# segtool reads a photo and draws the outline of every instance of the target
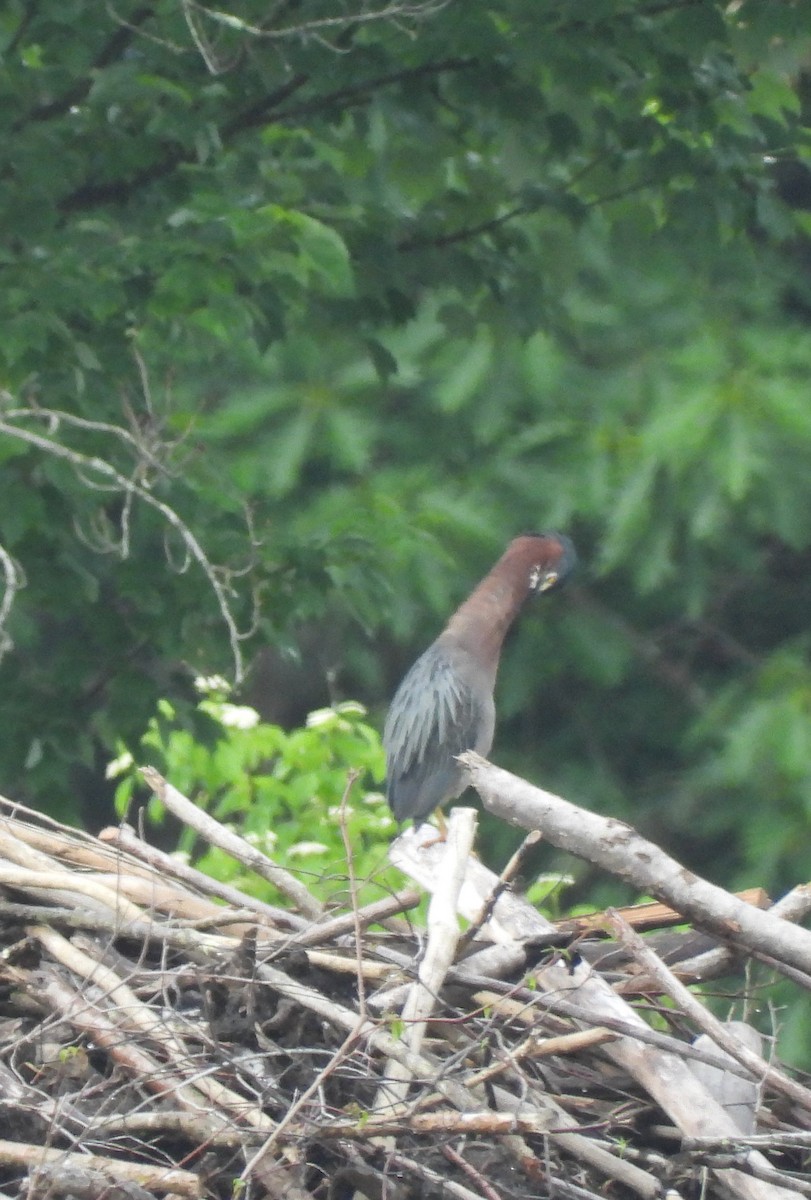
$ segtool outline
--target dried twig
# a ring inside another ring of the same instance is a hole
[[[692,873],[624,823],[578,807],[491,764],[472,751],[459,756],[487,809],[513,824],[540,829],[550,844],[578,855],[650,893],[716,936],[752,950],[778,956],[780,960],[811,974],[811,933],[765,911],[758,910]]]
[[[454,958],[460,937],[457,909],[459,893],[474,841],[476,825],[475,810],[455,807],[448,822],[446,838],[442,844],[443,856],[441,869],[434,886],[428,912],[428,940],[425,953],[419,965],[417,980],[410,986],[401,1015],[404,1042],[412,1051],[419,1052],[425,1035],[427,1019],[434,1010],[448,970]],[[374,1108],[392,1113],[400,1111],[406,1098],[412,1076],[411,1067],[396,1059],[386,1066],[384,1083],[379,1088]]]
[[[96,455],[86,455],[51,438],[33,431],[6,419],[0,419],[0,433],[35,447],[52,457],[68,462],[79,474],[87,486],[99,489],[112,489],[123,494],[125,498],[134,498],[157,511],[165,523],[176,533],[189,556],[199,566],[212,592],[222,620],[226,628],[234,667],[234,679],[237,684],[244,679],[244,664],[241,643],[242,639],[232,608],[229,592],[221,572],[214,566],[194,533],[174,508],[162,501],[135,478],[131,478],[119,471],[108,461]]]
[[[120,848],[160,871],[163,876],[172,878],[205,894],[216,896],[234,906],[249,909],[258,915],[266,917],[271,925],[294,929],[310,929],[310,923],[294,913],[266,903],[204,874],[174,857],[150,846],[141,839],[130,826],[123,825],[104,829],[99,834],[99,840],[106,844]]]
[[[306,917],[315,918],[321,915],[322,907],[301,882],[249,843],[196,806],[169,783],[153,767],[141,767],[142,776],[158,797],[175,816],[195,830],[210,843],[230,854],[247,868],[268,881],[297,906]]]
[[[649,950],[640,936],[613,910],[607,910],[607,921],[628,950],[654,980],[664,993],[670,996],[684,1013],[727,1054],[747,1069],[755,1079],[769,1086],[775,1091],[784,1095],[811,1115],[811,1092],[771,1065],[733,1035],[669,970],[654,953]]]
[[[46,1167],[56,1168],[63,1173],[74,1171],[90,1178],[96,1175],[96,1186],[102,1188],[122,1183],[136,1184],[163,1194],[173,1193],[193,1200],[203,1195],[201,1180],[198,1175],[184,1170],[161,1168],[83,1153],[74,1153],[18,1142],[0,1141],[0,1163],[6,1166],[23,1167],[33,1171]]]
[[[676,1009],[671,1033],[651,1028],[595,968],[577,958],[578,941],[556,950],[562,934],[516,894],[493,895],[499,879],[460,848],[454,858],[462,876],[435,905],[436,943],[420,962],[419,934],[402,922],[371,936],[364,926],[417,897],[396,897],[305,927],[253,907],[239,891],[223,895],[200,879],[170,876],[165,860],[133,845],[138,855],[78,833],[0,800],[0,886],[5,920],[0,924],[0,982],[5,1010],[0,1025],[0,1106],[12,1114],[20,1146],[47,1146],[59,1158],[27,1168],[32,1189],[102,1194],[111,1177],[65,1159],[79,1142],[103,1159],[166,1172],[205,1162],[207,1191],[228,1191],[243,1155],[242,1181],[280,1200],[312,1200],[312,1181],[328,1172],[345,1190],[384,1195],[404,1172],[413,1186],[433,1187],[440,1177],[447,1195],[462,1198],[540,1193],[552,1181],[562,1200],[592,1200],[613,1179],[627,1195],[656,1200],[682,1180],[689,1195],[703,1187],[709,1200],[784,1200],[807,1191],[803,1167],[809,1146],[799,1092],[784,1070],[755,1059],[769,1098],[775,1080],[791,1100],[788,1134],[747,1142],[715,1099],[712,1074],[696,1080],[689,1064],[702,1061],[726,1081],[751,1078],[750,1067],[692,1042]],[[632,939],[613,956],[610,979],[621,990],[642,974],[691,1013],[693,1026],[714,1029],[697,995],[690,1010],[648,938],[642,951]],[[446,846],[425,844],[431,831],[398,839],[393,852],[431,886],[447,881]],[[413,981],[417,969],[422,978],[382,995],[387,1003],[412,997],[414,1019],[374,1017],[382,996],[364,991],[393,977]],[[409,1094],[395,1096],[400,1109],[373,1111],[385,1075],[409,1080]],[[460,952],[456,910],[483,925],[463,962],[449,961]],[[681,1143],[670,1158],[646,1142],[650,1132]],[[806,908],[802,888],[776,910],[793,914]],[[402,1038],[418,1032],[418,1051]],[[777,1117],[788,1124],[782,1095]]]

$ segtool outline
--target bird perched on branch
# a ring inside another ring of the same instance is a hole
[[[418,826],[440,805],[459,796],[465,787],[463,772],[455,757],[469,749],[487,755],[492,744],[495,720],[494,687],[504,638],[528,597],[552,590],[569,575],[577,559],[570,538],[556,533],[522,535],[511,541],[501,558],[451,617],[442,633],[411,667],[398,688],[387,715],[383,737],[387,763],[387,799],[397,822],[411,818]]]

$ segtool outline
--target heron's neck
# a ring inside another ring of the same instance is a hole
[[[445,633],[475,657],[485,669],[496,670],[505,636],[521,609],[528,593],[525,577],[515,578],[494,569],[477,587],[470,596],[456,611],[447,624]]]

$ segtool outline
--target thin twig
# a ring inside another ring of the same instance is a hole
[[[69,463],[78,471],[86,471],[109,482],[126,495],[132,495],[159,513],[167,524],[177,533],[191,557],[201,569],[214,595],[222,619],[227,629],[234,668],[235,683],[242,683],[244,676],[244,664],[241,646],[242,636],[239,631],[229,602],[226,590],[216,570],[193,532],[172,507],[160,500],[141,484],[125,476],[104,459],[83,454],[49,438],[0,419],[0,432],[36,447],[48,454]]]
[[[348,771],[346,782],[339,809],[339,824],[344,848],[352,916],[354,925],[354,944],[357,968],[357,978],[359,1013],[359,1018],[365,1021],[367,1013],[365,984],[363,970],[362,929],[358,915],[359,908],[357,883],[354,865],[354,850],[349,839],[347,820],[347,806],[350,793],[361,772],[356,769]]]
[[[298,907],[305,916],[315,919],[322,914],[322,906],[301,882],[259,850],[196,806],[166,780],[153,767],[145,766],[140,769],[141,775],[157,796],[175,816],[195,830],[211,844],[217,846],[248,868],[272,884]]]
[[[756,1079],[811,1113],[811,1091],[788,1077],[742,1043],[702,1004],[693,995],[646,945],[643,939],[619,915],[616,910],[609,909],[606,914],[608,923],[622,943],[654,980],[666,995],[670,996],[684,1013],[727,1054],[744,1067]]]
[[[132,1184],[164,1194],[171,1193],[194,1200],[203,1195],[200,1176],[192,1172],[124,1161],[120,1159],[84,1153],[76,1153],[15,1141],[0,1141],[0,1163],[7,1167],[23,1168],[33,1172],[44,1167],[56,1168],[63,1173],[71,1171],[98,1176],[97,1185],[104,1188],[108,1178],[124,1184]]]
[[[500,872],[498,879],[479,915],[469,926],[460,940],[457,956],[462,957],[465,951],[480,931],[492,917],[499,897],[507,890],[523,865],[527,855],[541,840],[540,831],[534,830],[528,833]]]
[[[259,916],[266,918],[273,926],[279,925],[294,930],[311,930],[311,923],[293,912],[266,903],[217,880],[187,865],[175,857],[148,845],[128,824],[103,829],[99,834],[99,840],[108,845],[116,846],[155,868],[165,877],[176,879],[186,885],[209,895],[217,896],[233,906],[251,910]]]

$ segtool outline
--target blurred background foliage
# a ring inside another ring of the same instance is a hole
[[[196,689],[204,694],[195,711],[199,723],[209,725],[209,738],[185,727],[172,704],[162,699],[141,740],[135,757],[125,744],[107,769],[108,778],[117,781],[115,801],[118,814],[128,818],[139,799],[139,763],[160,761],[173,785],[226,825],[236,825],[243,836],[281,866],[304,880],[310,891],[328,906],[351,909],[353,885],[356,901],[362,905],[402,886],[402,876],[387,864],[386,851],[397,830],[383,794],[369,786],[383,782],[386,765],[378,731],[368,724],[364,707],[350,700],[310,713],[303,727],[289,730],[261,721],[256,709],[232,702],[226,681],[218,677],[197,678]],[[190,828],[181,829],[176,849],[205,873],[275,905],[280,899],[277,889],[218,848],[200,843]],[[155,827],[166,821],[166,809],[154,796],[146,810]],[[347,845],[351,846],[353,879],[347,869]]]
[[[631,821],[699,871],[724,884],[781,890],[809,877],[811,798],[811,10],[803,1],[605,0],[578,6],[547,0],[360,5],[351,0],[241,1],[224,12],[200,4],[9,0],[0,14],[0,219],[2,558],[9,600],[0,699],[0,754],[5,792],[93,827],[107,816],[112,792],[103,767],[122,743],[136,749],[160,698],[205,742],[192,684],[197,672],[246,673],[238,695],[286,730],[301,724],[309,711],[346,698],[363,700],[377,727],[399,676],[513,534],[525,529],[560,528],[574,536],[583,563],[575,585],[529,612],[504,655],[495,759],[575,801]],[[580,868],[580,893],[603,899],[605,884]],[[511,831],[489,831],[496,860],[512,849]],[[228,636],[224,606],[244,638]],[[319,820],[311,805],[291,821]]]

